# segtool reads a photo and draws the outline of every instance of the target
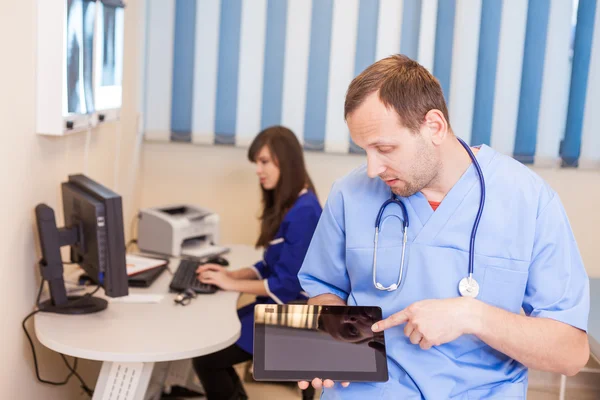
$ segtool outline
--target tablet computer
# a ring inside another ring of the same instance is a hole
[[[255,380],[280,381],[290,381],[311,380],[315,377],[340,381],[384,382],[388,380],[385,341],[383,332],[372,332],[371,328],[372,324],[382,319],[381,308],[372,306],[334,306],[261,304],[255,306],[253,373]]]

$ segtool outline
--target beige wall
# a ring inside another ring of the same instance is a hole
[[[257,238],[258,230],[258,217],[261,205],[260,191],[254,168],[247,158],[247,149],[228,146],[198,146],[189,144],[150,142],[146,141],[143,145],[142,158],[142,184],[141,207],[157,206],[180,202],[198,204],[213,210],[219,214],[221,219],[221,242],[226,243],[238,243],[253,244]],[[309,173],[315,185],[319,198],[323,204],[335,178],[343,175],[362,163],[362,158],[355,155],[338,155],[308,152],[305,156]]]
[[[142,177],[143,177],[141,203],[142,207],[162,205],[177,202],[188,202],[205,206],[219,213],[222,221],[222,241],[226,243],[254,243],[258,229],[257,216],[260,209],[260,193],[252,164],[247,161],[245,149],[219,146],[201,146],[171,143],[145,142],[143,152]],[[600,221],[600,170],[535,169],[560,195],[569,217],[587,269],[591,276],[600,277],[600,255],[597,250],[598,246]],[[323,204],[334,181],[365,161],[363,156],[306,152],[306,159],[310,174]]]
[[[141,15],[135,0],[129,0],[126,12],[124,87],[124,105],[121,123],[109,123],[93,131],[89,137],[84,132],[59,139],[35,135],[35,92],[36,0],[23,0],[3,2],[0,14],[0,47],[2,54],[0,65],[0,172],[2,187],[0,201],[0,219],[3,228],[0,234],[0,275],[2,282],[0,293],[2,308],[0,315],[0,394],[2,399],[85,399],[74,377],[68,387],[56,387],[38,383],[35,378],[31,352],[21,327],[21,321],[33,308],[39,281],[39,273],[36,266],[39,255],[34,227],[34,207],[42,201],[57,210],[58,223],[62,223],[60,183],[66,180],[68,174],[86,172],[90,177],[119,192],[123,197],[125,218],[128,222],[138,207],[139,192],[137,182],[140,141],[136,134],[138,93],[139,25],[136,20]],[[46,349],[36,341],[37,352],[43,379],[62,380],[68,372],[57,354]],[[100,364],[88,361],[79,363],[84,379],[93,387]]]
[[[600,170],[548,169],[536,169],[537,173],[547,181],[558,193],[563,203],[573,230],[588,273],[592,277],[600,277],[600,254],[598,245],[600,240]]]

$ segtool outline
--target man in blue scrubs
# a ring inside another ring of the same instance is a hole
[[[366,151],[367,163],[334,183],[298,277],[304,289],[311,297],[310,304],[377,305],[383,309],[384,320],[373,325],[373,331],[385,330],[389,375],[388,382],[342,384],[316,378],[312,385],[324,388],[323,399],[439,399],[526,398],[529,367],[573,376],[584,366],[590,353],[586,334],[589,306],[588,279],[570,225],[557,193],[527,167],[483,144],[472,149],[485,177],[486,198],[474,245],[473,278],[479,286],[476,298],[460,296],[459,281],[469,275],[469,254],[471,233],[481,200],[479,176],[472,160],[453,132],[440,84],[424,67],[399,54],[373,64],[351,83],[346,97],[345,115],[353,141]],[[384,208],[378,240],[376,273],[373,277],[375,221],[381,206],[393,193],[406,205],[408,220],[404,265],[401,269],[402,250],[404,240],[401,208],[394,204]],[[381,290],[376,283],[386,288],[397,283],[401,277],[397,290]]]

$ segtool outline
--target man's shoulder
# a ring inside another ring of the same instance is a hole
[[[543,208],[556,194],[547,181],[542,178],[538,173],[528,166],[507,155],[494,151],[494,156],[488,166],[484,171],[486,190],[492,194],[500,197],[509,196],[515,200],[520,200],[525,201],[538,208]]]

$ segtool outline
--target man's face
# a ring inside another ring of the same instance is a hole
[[[368,175],[372,178],[379,176],[391,189],[395,194],[404,197],[408,197],[422,190],[436,177],[440,164],[439,157],[433,144],[423,129],[416,133],[401,125],[397,114],[393,108],[387,108],[380,100],[376,91],[366,98],[364,102],[348,116],[347,121],[352,139],[357,145],[366,151],[367,157]]]
[[[374,339],[375,335],[371,328],[373,324],[376,320],[364,310],[361,310],[361,313],[351,312],[346,312],[342,314],[332,314],[324,313],[320,315],[320,319],[321,329],[330,334],[335,340],[353,343],[364,343]]]

